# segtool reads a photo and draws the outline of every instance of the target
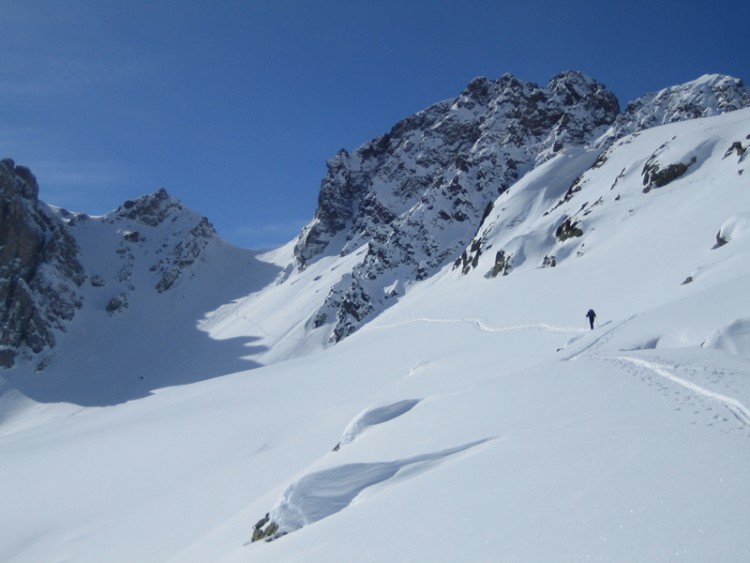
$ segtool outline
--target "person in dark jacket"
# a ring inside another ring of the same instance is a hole
[[[588,318],[590,325],[590,327],[593,331],[594,327],[594,323],[596,316],[596,314],[593,309],[589,309],[587,313],[586,312],[586,317]]]

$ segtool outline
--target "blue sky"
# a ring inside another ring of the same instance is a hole
[[[243,247],[263,248],[289,241],[313,215],[326,160],[342,148],[351,149],[391,128],[393,124],[439,100],[456,96],[475,76],[498,77],[507,72],[542,85],[561,70],[577,69],[608,85],[622,105],[642,94],[718,71],[750,81],[750,3],[698,1],[544,1],[276,0],[127,0],[0,0],[0,50],[0,153],[30,167],[41,184],[40,198],[48,203],[92,214],[103,214],[127,200],[163,187],[212,222],[224,238]]]

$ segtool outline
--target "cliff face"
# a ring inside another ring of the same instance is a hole
[[[78,256],[77,245],[66,229],[64,223],[45,205],[38,200],[38,183],[28,168],[16,165],[11,159],[0,161],[0,321],[0,366],[12,367],[19,349],[24,346],[36,353],[55,345],[55,330],[64,330],[65,321],[72,319],[81,302],[79,289],[85,278]]]

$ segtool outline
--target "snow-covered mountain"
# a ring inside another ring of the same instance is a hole
[[[260,255],[224,244],[207,222],[162,192],[136,200],[101,218],[70,213],[38,203],[29,171],[6,164],[10,185],[46,222],[46,240],[69,236],[70,271],[46,257],[46,279],[70,288],[73,315],[49,325],[56,340],[39,351],[23,342],[0,390],[0,482],[6,485],[0,516],[0,559],[11,561],[174,561],[743,561],[750,555],[747,468],[750,464],[750,313],[746,294],[750,278],[750,95],[738,80],[712,75],[633,101],[623,113],[607,88],[578,73],[563,73],[543,88],[509,77],[474,80],[458,98],[437,104],[397,125],[386,135],[330,161],[315,218],[294,242]],[[591,307],[599,314],[591,331],[584,314]],[[33,275],[23,282],[44,296]]]

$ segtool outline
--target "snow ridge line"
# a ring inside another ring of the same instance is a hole
[[[468,324],[472,326],[477,330],[481,332],[493,333],[500,332],[512,332],[518,330],[538,330],[542,332],[565,334],[577,334],[586,333],[585,329],[553,325],[546,323],[531,323],[520,325],[495,327],[491,326],[481,319],[475,318],[453,319],[425,318],[419,318],[401,322],[385,325],[381,325],[370,327],[380,329],[387,329],[419,323],[440,324]]]
[[[612,357],[612,359],[623,361],[649,370],[657,374],[702,396],[718,401],[728,409],[739,421],[745,425],[750,426],[750,409],[744,406],[741,402],[734,398],[712,391],[694,383],[681,378],[669,371],[662,365],[639,358],[623,356]]]

